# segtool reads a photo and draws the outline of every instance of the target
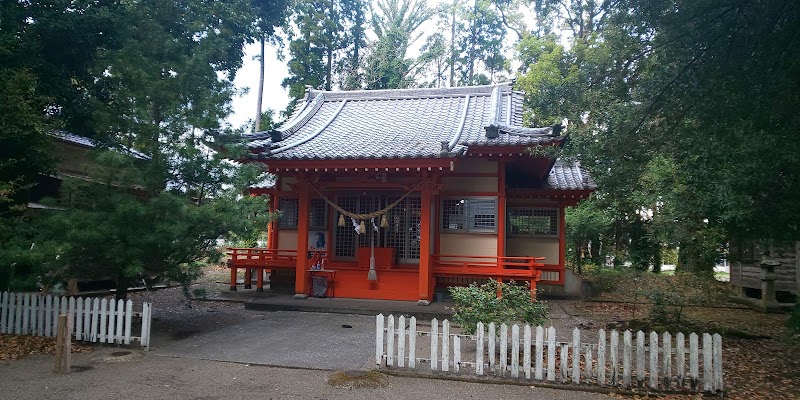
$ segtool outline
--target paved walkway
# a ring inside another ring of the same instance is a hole
[[[333,314],[302,312],[278,311],[266,313],[259,319],[250,319],[215,330],[172,341],[153,344],[153,351],[157,354],[200,359],[237,362],[290,367],[333,369],[358,369],[371,367],[374,350],[374,338],[375,322],[374,317],[359,315]]]

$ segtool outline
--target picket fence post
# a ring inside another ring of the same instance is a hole
[[[606,381],[606,333],[604,329],[600,329],[598,333],[598,339],[597,362],[597,383],[600,385],[605,385]]]
[[[668,332],[664,332],[662,341],[663,343],[663,362],[662,366],[663,372],[663,377],[662,381],[664,389],[668,390],[671,389],[672,373],[672,359],[671,334]]]
[[[691,389],[696,390],[699,384],[699,349],[698,344],[699,338],[696,333],[692,332],[690,335],[690,381]]]
[[[503,323],[500,326],[500,375],[503,376],[506,374],[508,365],[508,330],[507,325]]]
[[[683,388],[685,384],[685,335],[681,332],[676,333],[676,368],[677,384],[679,389]]]
[[[461,361],[461,350],[460,339],[461,339],[459,335],[455,335],[453,338],[453,370],[456,374],[460,371]]]
[[[395,320],[393,314],[388,315],[387,328],[387,344],[386,348],[387,354],[387,366],[391,367],[394,366],[394,350],[395,324]]]
[[[436,371],[438,368],[438,321],[435,317],[431,321],[431,328],[430,339],[431,337],[430,346],[430,369]]]
[[[651,331],[649,339],[650,361],[650,375],[649,384],[652,389],[657,389],[658,387],[659,370],[658,367],[658,352],[659,348],[658,339],[658,335],[655,331]]]
[[[442,321],[442,353],[441,351],[442,360],[441,371],[445,372],[449,371],[449,340],[450,324],[449,320],[446,319]]]
[[[714,391],[723,391],[722,351],[722,340],[721,335],[717,333],[713,335],[713,364],[714,386]]]
[[[490,322],[488,326],[488,349],[489,361],[488,359],[490,373],[496,373],[496,327],[494,322]]]
[[[703,383],[704,381],[703,389],[705,392],[709,392],[713,391],[713,386],[714,382],[712,374],[713,349],[712,348],[712,336],[708,333],[703,333],[703,346],[702,350],[703,354]]]
[[[580,330],[576,327],[573,331],[572,356],[572,381],[576,384],[580,383],[580,352]]]
[[[561,382],[565,384],[568,380],[568,368],[569,348],[569,344],[562,344],[560,354],[560,368]]]
[[[6,322],[8,311],[8,292],[3,292],[0,295],[0,333],[6,333]]]
[[[547,373],[547,381],[554,381],[556,378],[555,374],[556,354],[556,343],[555,339],[556,335],[555,328],[551,326],[548,330],[548,350]]]
[[[512,327],[511,360],[511,375],[514,379],[519,377],[519,327],[516,323]]]
[[[485,328],[483,322],[478,322],[476,329],[476,363],[475,367],[476,375],[484,375],[484,344]]]
[[[536,344],[535,379],[539,380],[543,380],[543,340],[544,330],[542,326],[537,326],[536,331]]]
[[[405,367],[405,316],[401,315],[398,320],[397,335],[397,367]]]
[[[525,379],[530,380],[531,378],[531,358],[532,334],[530,325],[526,324],[524,327],[523,338],[523,343],[524,347],[523,352],[523,368]]]
[[[417,333],[416,322],[416,318],[412,316],[409,323],[409,353],[408,368],[416,368],[416,339]]]
[[[616,387],[619,383],[618,362],[618,356],[619,334],[617,330],[612,330],[611,333],[610,351],[611,373],[611,385]]]
[[[632,365],[632,333],[629,329],[624,332],[623,349],[623,387],[628,388],[631,386],[632,376],[631,363]]]
[[[384,331],[384,323],[385,317],[381,314],[376,315],[376,327],[375,362],[376,366],[380,369],[382,363],[383,355]]]

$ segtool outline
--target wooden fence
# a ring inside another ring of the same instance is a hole
[[[132,300],[125,302],[105,299],[43,295],[36,293],[23,293],[3,292],[0,296],[0,333],[23,335],[55,337],[58,330],[58,316],[62,314],[72,314],[72,326],[68,327],[68,333],[78,341],[120,344],[129,345],[133,339],[143,347],[149,349],[152,308],[151,303],[143,303],[141,312],[134,312]],[[140,336],[133,336],[135,322],[139,329]]]
[[[381,314],[376,317],[376,336],[375,361],[378,368],[421,368],[420,364],[428,364],[427,370],[451,373],[498,376],[555,383],[591,384],[627,388],[634,386],[656,390],[691,390],[720,393],[723,389],[722,342],[720,334],[702,334],[702,349],[699,335],[692,333],[687,337],[679,332],[673,337],[668,331],[662,334],[613,330],[584,331],[596,335],[597,341],[581,342],[582,331],[576,328],[572,331],[572,342],[557,341],[555,327],[510,326],[478,323],[475,335],[452,334],[449,320],[431,320],[430,331],[418,331],[416,318],[385,316]],[[429,342],[422,343],[421,337],[428,337]]]

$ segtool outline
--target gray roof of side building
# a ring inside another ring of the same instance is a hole
[[[58,130],[48,133],[53,137],[65,142],[87,148],[97,148],[104,147],[92,139],[61,130]],[[150,156],[133,149],[124,146],[120,146],[114,150],[116,150],[141,160],[150,160]]]
[[[549,188],[563,190],[593,190],[597,189],[597,185],[591,176],[581,168],[579,161],[570,162],[558,158],[549,172],[547,186]]]

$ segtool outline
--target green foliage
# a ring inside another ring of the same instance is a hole
[[[649,318],[651,322],[656,323],[681,325],[684,308],[690,306],[706,306],[721,302],[726,298],[726,292],[720,283],[710,278],[684,273],[677,273],[673,275],[643,273],[633,279],[630,284],[635,285],[637,294],[642,296],[651,303]]]
[[[504,323],[509,324],[519,322],[531,324],[543,324],[547,318],[547,307],[544,302],[531,300],[530,284],[504,283],[491,279],[486,283],[479,285],[474,283],[466,287],[450,287],[449,290],[456,304],[456,312],[452,319],[459,324],[466,333],[470,334],[474,333],[478,322],[486,324],[493,322],[497,324]]]
[[[256,181],[260,172],[249,166],[239,168],[206,147],[224,134],[233,134],[224,124],[234,92],[233,80],[242,63],[242,45],[271,32],[282,19],[282,0],[266,1],[237,0],[223,2],[146,0],[133,2],[54,2],[44,1],[6,2],[0,3],[0,72],[6,78],[0,82],[0,283],[4,288],[15,285],[30,286],[39,278],[46,286],[69,277],[117,279],[123,297],[129,280],[145,276],[161,276],[184,282],[195,276],[200,260],[219,258],[215,240],[230,234],[242,235],[264,228],[268,216],[264,197],[241,196],[243,188]],[[121,143],[150,155],[150,160],[137,160],[113,151],[101,152],[88,170],[89,179],[64,179],[62,198],[54,201],[50,210],[24,216],[11,206],[26,203],[22,195],[38,174],[53,172],[52,150],[46,132],[56,127],[96,139],[104,147],[119,148]]]
[[[593,265],[589,265],[583,271],[582,278],[591,284],[594,293],[610,293],[617,292],[622,288],[627,286],[627,282],[638,276],[637,272],[629,268],[623,267],[606,267]]]

